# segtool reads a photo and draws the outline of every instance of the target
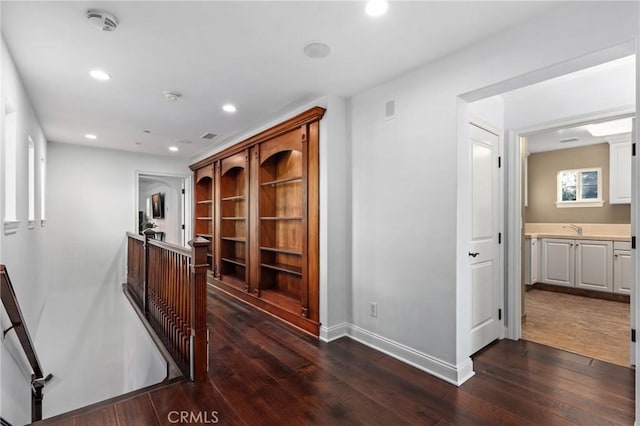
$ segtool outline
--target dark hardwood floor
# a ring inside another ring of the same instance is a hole
[[[46,424],[73,425],[148,425],[185,423],[239,425],[409,425],[452,424],[456,425],[537,424],[543,425],[570,424],[590,425],[617,424],[632,425],[634,417],[634,370],[525,341],[516,342],[505,340],[495,343],[474,356],[475,376],[458,388],[347,338],[326,344],[293,330],[268,316],[220,294],[209,294],[209,322],[211,337],[209,381],[198,385],[183,381],[156,387],[47,420]],[[187,416],[179,423],[181,412]]]

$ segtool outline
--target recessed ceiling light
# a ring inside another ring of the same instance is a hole
[[[586,127],[589,132],[593,136],[597,137],[620,134],[623,133],[628,133],[632,131],[632,118],[625,118],[610,121],[591,124],[587,125]]]
[[[230,104],[226,104],[222,106],[222,109],[226,112],[231,113],[236,112],[236,108],[234,105]]]
[[[371,0],[367,2],[365,9],[366,12],[369,16],[376,17],[383,15],[387,12],[388,8],[388,2],[384,0]]]
[[[304,46],[303,50],[305,55],[310,58],[317,59],[324,58],[328,56],[331,52],[331,48],[328,44],[321,42],[310,42]]]
[[[169,149],[170,151],[175,152],[179,151],[179,148],[175,146],[170,146]]]
[[[102,81],[106,81],[110,80],[110,76],[105,72],[101,70],[96,69],[91,71],[89,73],[94,79]]]
[[[93,140],[97,139],[97,136],[94,134],[85,134],[85,138]]]

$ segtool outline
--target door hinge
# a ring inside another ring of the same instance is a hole
[[[502,320],[502,309],[499,309],[498,312],[498,319],[501,320]]]
[[[636,331],[635,329],[631,329],[631,341],[635,343],[636,341]]]
[[[636,156],[636,143],[634,143],[636,142],[632,143],[632,156]]]
[[[631,238],[631,247],[632,249],[636,249],[636,238],[637,237],[633,236]]]
[[[183,230],[185,230],[185,226],[183,223],[181,226],[182,231]]]
[[[501,168],[501,156],[499,156],[498,159],[498,168]]]
[[[503,233],[499,232],[498,237],[498,244],[501,244],[502,242],[502,234]]]

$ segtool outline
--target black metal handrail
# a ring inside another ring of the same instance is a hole
[[[51,379],[51,374],[45,377],[22,313],[12,284],[5,265],[0,264],[0,297],[11,324],[11,326],[2,332],[4,337],[10,330],[14,330],[32,370],[31,384],[33,393],[32,398],[32,421],[37,421],[42,419],[42,389],[47,381]]]

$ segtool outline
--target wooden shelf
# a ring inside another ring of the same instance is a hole
[[[214,237],[210,234],[196,234],[196,236],[199,236],[204,238],[208,238],[210,239]]]
[[[230,237],[221,237],[221,240],[231,241],[238,242],[242,242],[242,243],[246,242],[246,238]]]
[[[246,264],[244,260],[243,259],[231,258],[226,258],[224,257],[220,259],[222,260],[222,261],[234,264],[239,266],[246,267]]]
[[[284,220],[302,220],[302,217],[296,216],[290,216],[288,217],[260,217],[261,220],[268,220],[273,221]]]
[[[213,201],[211,200],[199,200],[201,201],[196,201],[196,204],[212,204]]]
[[[288,249],[281,248],[265,247],[260,247],[261,250],[269,251],[277,253],[288,254],[293,255],[302,256],[301,252]]]
[[[200,220],[213,220],[213,217],[198,217],[195,219]]]
[[[289,183],[293,183],[297,181],[302,181],[302,177],[300,176],[293,176],[295,177],[291,177],[279,179],[262,183],[260,184],[263,186],[275,185]]]
[[[261,266],[267,268],[288,273],[299,276],[302,276],[302,269],[303,268],[290,265],[277,263],[271,264],[265,263],[261,263]]]
[[[235,196],[225,197],[220,200],[225,201],[234,201],[245,200],[246,198],[246,196],[242,195],[237,195]]]
[[[233,221],[246,220],[246,217],[239,216],[237,217],[222,217],[222,220],[228,220]]]
[[[300,306],[300,302],[299,298],[282,291],[275,289],[264,289],[260,291],[260,298],[264,300],[277,305],[284,309],[297,315],[299,315]]]

